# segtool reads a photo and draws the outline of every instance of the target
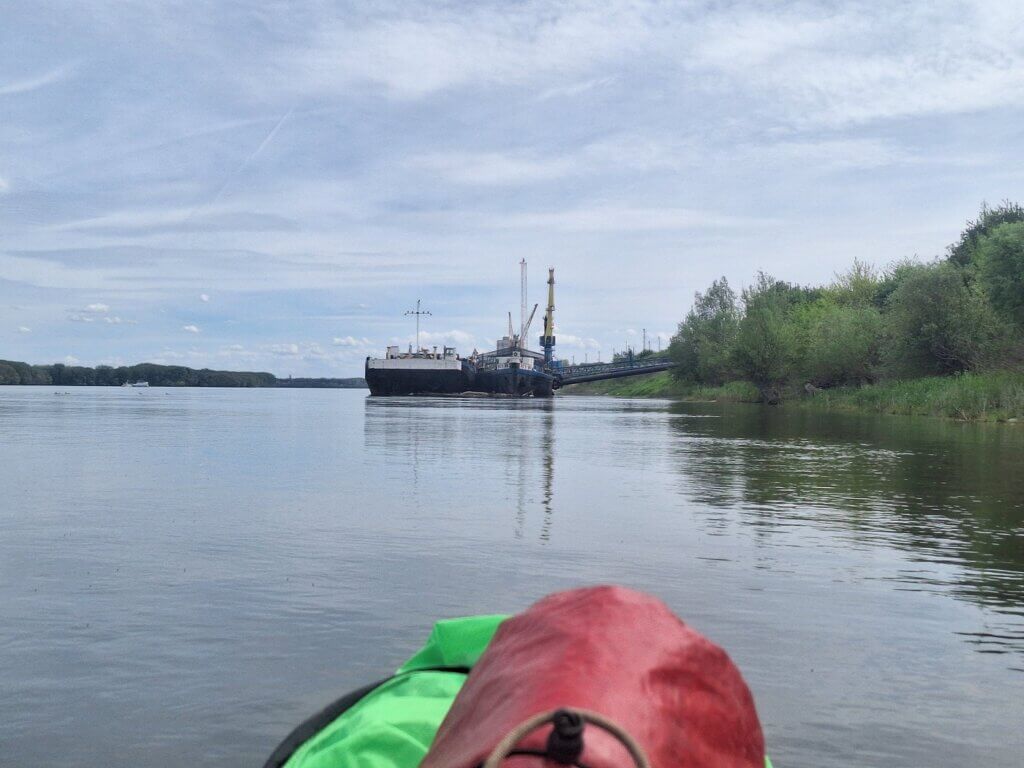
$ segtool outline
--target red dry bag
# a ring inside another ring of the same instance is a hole
[[[504,737],[538,713],[562,709],[592,711],[616,723],[641,747],[653,768],[764,768],[764,741],[751,693],[727,653],[675,617],[663,603],[648,595],[617,587],[598,587],[556,593],[502,624],[454,702],[420,768],[478,768]],[[541,726],[520,739],[505,765],[520,768],[553,768],[560,763],[577,763],[592,768],[621,768],[633,762],[622,740],[589,723],[576,743],[578,751],[558,760],[552,758],[562,731],[552,737],[552,725]]]

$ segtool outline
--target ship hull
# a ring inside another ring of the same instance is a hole
[[[461,369],[441,370],[412,370],[372,368],[368,365],[365,371],[365,378],[371,395],[384,396],[457,394],[471,390],[476,371],[464,364]]]
[[[552,397],[554,378],[549,374],[538,371],[513,368],[479,370],[468,361],[462,361],[461,368],[444,370],[387,368],[373,367],[368,359],[365,370],[365,380],[372,396],[454,395],[463,394],[483,394],[512,397]]]
[[[534,370],[526,370],[510,367],[494,370],[482,370],[478,372],[476,385],[478,390],[492,394],[516,397],[551,397],[553,393],[554,378],[549,374]]]

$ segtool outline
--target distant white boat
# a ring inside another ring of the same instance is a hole
[[[126,382],[121,386],[128,387],[150,387],[148,381],[139,381],[135,382]]]

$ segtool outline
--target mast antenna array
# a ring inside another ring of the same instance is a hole
[[[415,310],[409,310],[404,313],[405,316],[415,315],[416,319],[416,352],[420,352],[420,316],[431,316],[431,312],[426,310],[421,310],[421,300],[418,298]]]

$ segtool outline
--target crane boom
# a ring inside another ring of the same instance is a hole
[[[540,338],[540,344],[544,350],[545,366],[550,366],[552,362],[555,343],[554,328],[554,287],[555,283],[554,272],[554,268],[549,268],[548,289],[548,303],[545,315],[543,335]]]
[[[528,318],[525,323],[523,334],[521,338],[525,341],[525,339],[528,333],[539,305],[535,303],[534,307]]]

